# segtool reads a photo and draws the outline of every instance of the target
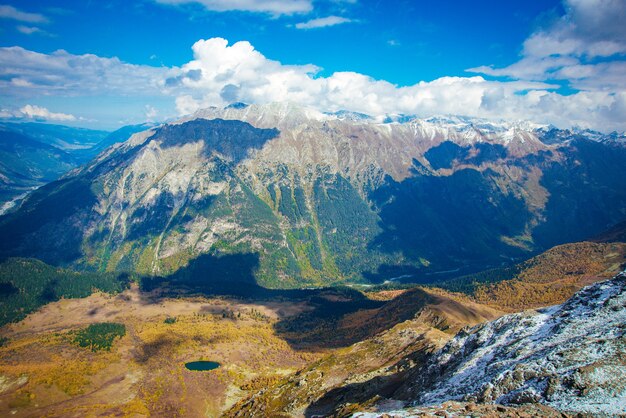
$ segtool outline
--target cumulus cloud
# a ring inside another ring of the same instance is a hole
[[[201,5],[208,10],[221,12],[228,11],[242,11],[262,13],[266,13],[277,16],[282,15],[290,15],[298,13],[305,13],[310,12],[313,8],[312,0],[155,0],[159,3],[176,5],[192,3]]]
[[[377,80],[362,74],[351,72],[337,72],[327,77],[318,76],[319,68],[313,65],[286,65],[267,58],[246,41],[229,45],[226,39],[213,38],[196,42],[193,47],[194,59],[181,68],[181,75],[176,81],[180,87],[186,87],[187,93],[177,96],[176,104],[180,114],[187,114],[203,107],[226,104],[233,101],[242,101],[250,103],[264,103],[276,101],[289,101],[327,111],[346,109],[378,116],[390,113],[426,116],[434,114],[459,114],[491,118],[526,119],[565,127],[575,125],[603,130],[626,128],[622,112],[625,107],[626,94],[618,90],[587,91],[565,96],[554,91],[558,86],[541,81],[523,80],[487,80],[483,77],[444,77],[428,82],[424,81],[410,86],[398,86],[383,80]],[[616,87],[621,81],[620,72],[607,65],[605,81],[610,75]],[[591,79],[586,78],[579,81],[589,83]]]
[[[488,66],[482,66],[470,69],[468,71],[490,75],[530,80],[564,80],[570,82],[571,86],[577,89],[624,89],[626,85],[626,78],[616,76],[625,69],[623,56],[626,52],[626,3],[622,0],[564,0],[566,14],[550,25],[535,32],[524,42],[521,59],[517,62],[504,68],[496,68]]]
[[[44,15],[36,13],[31,13],[22,11],[12,6],[8,5],[0,5],[0,18],[10,19],[23,22],[32,23],[44,23],[48,21],[48,20]]]
[[[24,106],[19,109],[19,113],[14,114],[15,117],[21,117],[39,120],[68,121],[73,121],[77,119],[74,115],[63,113],[57,113],[49,111],[47,108],[29,104]]]
[[[623,88],[624,67],[618,69],[614,63],[606,63],[603,69],[596,64],[591,68],[573,63],[550,64],[547,71],[571,71],[576,73],[577,82],[588,88],[574,94],[562,95],[555,90],[559,86],[530,78],[489,80],[481,76],[465,77],[444,77],[407,86],[401,86],[354,72],[337,72],[325,77],[320,75],[320,68],[314,65],[289,65],[267,58],[246,40],[229,45],[226,39],[213,38],[196,42],[193,46],[193,59],[179,68],[152,67],[127,64],[116,58],[103,58],[92,55],[73,55],[61,50],[48,55],[27,51],[21,48],[0,48],[0,87],[4,94],[22,98],[36,98],[42,95],[92,95],[154,97],[172,97],[180,114],[189,114],[203,107],[225,105],[235,101],[254,103],[289,101],[324,111],[349,110],[381,117],[387,114],[413,114],[424,117],[436,114],[457,114],[499,119],[524,119],[566,127],[574,125],[606,131],[626,129],[626,92]],[[146,106],[144,116],[149,117],[153,112]],[[602,71],[601,81],[596,77]]]
[[[313,19],[306,22],[295,23],[295,27],[298,29],[312,29],[333,26],[345,23],[353,22],[353,20],[346,18],[338,16],[330,16],[326,17]]]

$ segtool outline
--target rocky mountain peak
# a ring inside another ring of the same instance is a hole
[[[336,118],[311,108],[303,106],[290,102],[272,102],[274,103],[245,105],[241,104],[231,105],[221,108],[213,107],[199,110],[192,115],[187,117],[183,117],[178,123],[200,118],[205,119],[220,119],[245,121],[258,128],[276,128],[281,130],[297,128],[299,126]]]

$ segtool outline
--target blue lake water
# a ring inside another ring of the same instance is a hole
[[[189,362],[185,364],[185,366],[188,370],[199,371],[208,371],[216,369],[220,367],[220,365],[218,362],[208,361],[192,361],[194,362]]]

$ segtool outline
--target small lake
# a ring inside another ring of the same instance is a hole
[[[208,371],[216,369],[220,367],[220,363],[211,361],[192,361],[194,362],[189,362],[185,364],[185,366],[188,370],[197,371]]]

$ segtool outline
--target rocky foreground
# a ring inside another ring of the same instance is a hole
[[[626,275],[623,271],[614,278],[582,289],[564,304],[544,309],[509,315],[461,332],[421,367],[416,368],[406,382],[391,398],[412,400],[408,409],[398,408],[398,404],[390,401],[379,402],[372,412],[355,414],[360,417],[380,416],[383,412],[393,416],[415,416],[439,411],[446,415],[445,406],[470,415],[475,408],[484,408],[480,404],[494,404],[489,413],[507,413],[509,406],[536,404],[546,406],[562,412],[612,416],[624,414],[626,409]],[[516,408],[514,414],[524,414],[523,410]]]

